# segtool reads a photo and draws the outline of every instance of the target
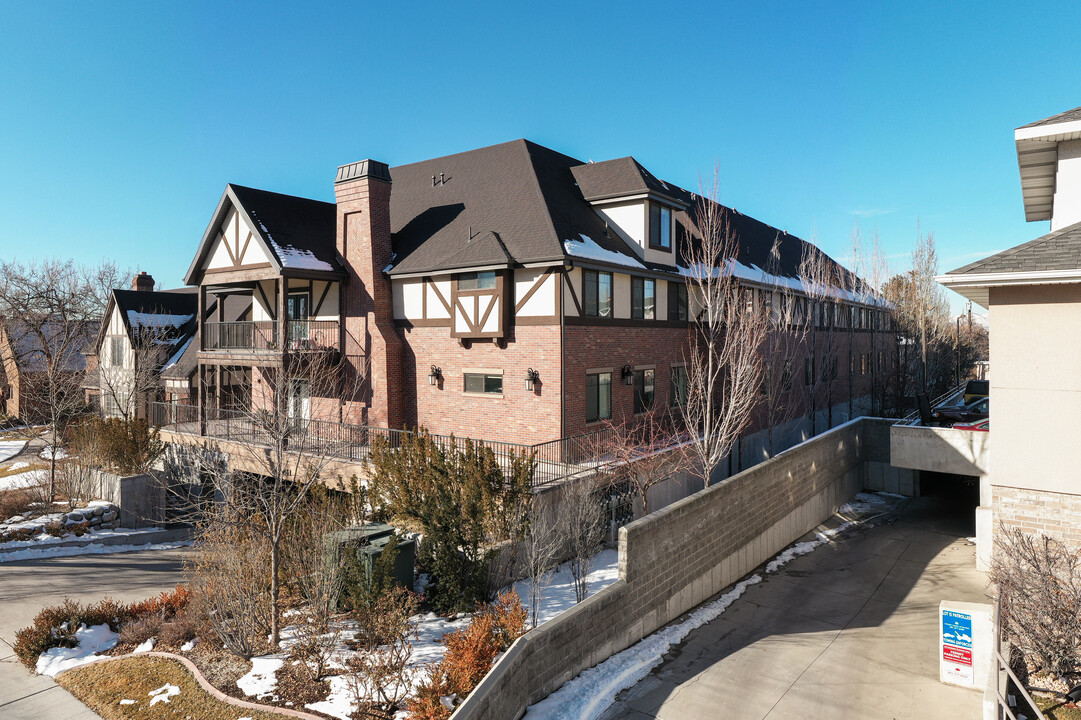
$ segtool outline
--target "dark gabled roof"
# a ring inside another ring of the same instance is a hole
[[[200,243],[195,256],[184,278],[185,284],[194,285],[200,283],[202,268],[217,238],[217,231],[232,207],[247,217],[279,271],[288,269],[310,273],[344,273],[336,252],[336,206],[330,203],[251,188],[229,183],[226,187]]]
[[[627,157],[595,163],[586,163],[573,168],[572,173],[585,200],[589,202],[645,194],[655,194],[676,200],[675,191],[680,190],[659,179],[643,167],[632,157]]]
[[[1081,120],[1081,106],[1026,125],[1022,126],[1017,129],[1035,127],[1055,124],[1079,120]]]
[[[320,269],[311,267],[312,261],[327,265],[324,269],[338,271],[342,269],[336,255],[336,204],[229,184],[237,199],[281,267],[301,269]]]
[[[997,273],[1009,273],[1081,269],[1081,222],[1061,229],[962,267],[951,271],[949,275]]]
[[[2,320],[3,328],[12,357],[20,372],[43,372],[48,369],[48,355],[59,356],[60,370],[67,372],[82,372],[86,366],[86,353],[92,348],[94,337],[100,325],[97,321],[72,321],[65,323],[58,321],[43,322],[39,325],[31,325],[20,319]],[[50,353],[45,353],[44,346],[49,345]]]
[[[198,366],[197,349],[197,344],[193,342],[194,334],[186,339],[182,345],[169,357],[165,360],[161,374],[163,379],[186,380],[192,376]]]
[[[605,236],[605,223],[580,196],[570,170],[583,162],[523,139],[391,169],[391,219],[395,257],[391,275],[446,271],[473,266],[522,264],[565,261],[564,240],[577,240],[583,233],[606,249],[633,257],[633,251],[616,235]],[[438,179],[433,187],[432,175]]]
[[[179,332],[184,326],[194,322],[197,313],[198,301],[198,294],[188,291],[183,292],[161,291],[151,292],[115,289],[111,294],[129,333],[134,329],[154,329],[167,330],[173,327]]]

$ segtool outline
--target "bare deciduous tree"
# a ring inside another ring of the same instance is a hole
[[[119,365],[99,358],[98,372],[101,394],[106,407],[112,409],[126,421],[131,421],[157,399],[162,386],[160,374],[162,366],[176,350],[177,335],[176,328],[147,325],[132,327],[132,340]]]
[[[597,493],[593,477],[568,481],[562,488],[559,503],[559,523],[565,535],[567,548],[571,551],[570,567],[575,590],[576,602],[582,602],[588,595],[588,579],[593,557],[601,548],[605,529],[605,519],[604,507]]]
[[[846,283],[836,263],[812,243],[807,243],[804,247],[799,272],[808,302],[810,321],[806,347],[810,362],[806,367],[805,387],[807,392],[807,402],[812,436],[820,431],[817,420],[820,403],[824,403],[827,414],[827,426],[832,428],[834,391],[839,377],[838,362],[840,335],[836,326],[838,313],[841,309],[842,289]]]
[[[531,507],[528,527],[524,541],[524,562],[526,575],[530,582],[528,603],[530,607],[532,627],[536,627],[538,623],[539,606],[545,590],[549,585],[565,543],[556,509],[549,506],[542,506],[535,497]]]
[[[735,442],[747,426],[758,397],[763,373],[761,347],[767,333],[768,323],[764,313],[756,312],[748,290],[741,287],[734,273],[734,263],[738,258],[738,244],[723,208],[718,202],[718,178],[716,170],[711,187],[703,193],[696,207],[694,220],[700,237],[690,239],[683,245],[683,261],[687,269],[691,326],[691,335],[687,358],[687,393],[680,407],[689,436],[688,446],[696,457],[704,484],[709,486],[713,472],[730,453]]]
[[[890,309],[883,296],[883,286],[889,273],[888,262],[880,243],[878,232],[874,233],[868,247],[865,243],[860,229],[855,227],[852,236],[852,270],[859,279],[853,289],[857,302],[870,307],[870,330],[871,414],[877,416],[885,415],[885,401],[888,378],[888,365],[892,360],[894,343],[882,344],[880,336],[888,327]]]
[[[0,316],[7,339],[1,362],[8,373],[17,369],[21,377],[20,400],[27,421],[41,420],[48,424],[51,448],[57,448],[61,442],[65,428],[85,407],[82,386],[86,371],[83,356],[100,326],[109,290],[119,284],[122,276],[114,264],[105,263],[92,267],[79,265],[70,260],[49,260],[28,264],[13,260],[0,262]],[[49,493],[55,495],[57,452],[50,453]]]
[[[766,268],[767,280],[770,284],[763,307],[768,323],[768,328],[763,344],[764,374],[762,403],[767,430],[767,447],[770,457],[777,453],[775,434],[778,427],[794,419],[800,404],[796,402],[793,386],[797,361],[806,350],[804,346],[808,332],[805,314],[806,303],[797,287],[798,279],[787,277],[782,270],[780,260],[780,236],[774,242]]]

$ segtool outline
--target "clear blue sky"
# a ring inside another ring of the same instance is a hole
[[[88,263],[104,258],[151,272],[164,286],[178,286],[227,181],[332,201],[335,167],[365,157],[401,164],[523,137],[583,159],[603,160],[630,154],[661,177],[692,189],[720,163],[723,203],[809,239],[843,260],[854,224],[879,233],[896,271],[903,268],[920,224],[937,237],[942,271],[1046,233],[1047,223],[1024,223],[1012,130],[1018,126],[1081,105],[1075,50],[1081,4],[795,2],[660,3],[399,3],[354,1],[332,3],[5,3],[0,8],[0,255],[6,258],[72,257]]]

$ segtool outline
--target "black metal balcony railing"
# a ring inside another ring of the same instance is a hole
[[[370,456],[372,444],[378,437],[394,449],[410,431],[333,422],[323,420],[276,418],[247,411],[206,408],[205,432],[200,432],[199,410],[197,406],[153,403],[151,416],[153,424],[159,428],[178,433],[267,446],[284,439],[288,451],[315,453],[350,462],[362,462]],[[510,473],[516,460],[523,457],[532,457],[534,487],[601,467],[606,463],[598,451],[608,430],[599,430],[587,434],[531,445],[485,440],[468,439],[491,450],[505,473]],[[442,447],[461,446],[467,438],[432,434],[431,438]],[[277,420],[282,426],[273,425]]]
[[[204,322],[203,327],[203,348],[208,351],[280,351],[278,322],[272,321],[240,321],[236,322]],[[305,321],[289,321],[285,322],[286,350],[293,352],[310,352],[335,351],[339,349],[339,323],[335,320],[309,320]]]

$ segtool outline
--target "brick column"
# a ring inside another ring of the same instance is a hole
[[[355,398],[345,398],[344,417],[346,421],[396,428],[404,424],[402,374],[401,370],[402,340],[394,323],[391,284],[382,272],[392,259],[390,219],[391,179],[387,165],[372,159],[339,167],[335,183],[337,210],[337,248],[348,276],[343,288],[342,319],[344,334],[342,351],[350,363],[366,378],[363,395]]]

